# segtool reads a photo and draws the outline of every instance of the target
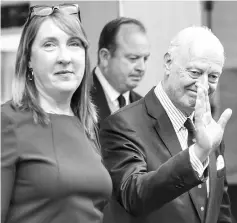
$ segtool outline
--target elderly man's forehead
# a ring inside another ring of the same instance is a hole
[[[206,29],[202,28],[189,28],[182,31],[181,31],[177,37],[180,41],[181,45],[182,45],[185,47],[196,49],[204,50],[204,49],[208,50],[215,51],[218,53],[224,53],[224,49],[221,43],[217,37],[210,31]]]
[[[199,56],[200,57],[204,56],[219,57],[221,58],[225,56],[224,55],[223,48],[218,44],[212,43],[214,42],[196,41],[190,46],[189,51],[191,55]]]
[[[225,53],[222,45],[219,41],[218,39],[217,39],[213,36],[204,36],[199,38],[193,38],[195,39],[192,41],[191,41],[191,46],[189,46],[198,51],[199,49],[201,50],[205,50],[215,52],[219,54]]]
[[[188,40],[187,38],[181,39],[184,41],[180,41],[180,44],[179,49],[180,47],[179,53],[185,57],[189,57],[207,58],[214,59],[220,63],[221,64],[225,63],[224,62],[224,50],[222,45],[218,39],[213,35],[209,34],[211,35],[197,36],[189,36]]]

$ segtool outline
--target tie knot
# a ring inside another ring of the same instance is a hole
[[[188,132],[195,132],[195,127],[191,119],[189,118],[188,117],[184,124],[185,127],[187,128]]]
[[[126,105],[125,97],[121,94],[117,99],[119,103],[119,107],[121,108]]]

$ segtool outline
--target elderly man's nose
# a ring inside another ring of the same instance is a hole
[[[208,91],[209,87],[208,75],[204,74],[205,75],[201,75],[199,78],[199,83],[205,87],[205,89],[207,89]]]

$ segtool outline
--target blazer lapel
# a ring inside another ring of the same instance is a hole
[[[92,73],[93,75],[93,87],[91,93],[92,98],[93,102],[96,106],[98,112],[99,122],[103,120],[108,116],[112,113],[111,112],[109,108],[107,100],[103,89],[95,73],[95,68]]]
[[[142,98],[140,95],[135,92],[131,90],[130,92],[129,99],[132,104],[133,102],[137,101]]]
[[[155,124],[154,126],[157,133],[162,139],[163,142],[170,153],[172,157],[173,156],[180,152],[182,149],[172,124],[166,112],[154,92],[154,88],[152,88],[152,89],[145,97],[145,102],[148,114],[151,116],[155,119]]]

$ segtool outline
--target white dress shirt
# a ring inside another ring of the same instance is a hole
[[[106,99],[108,103],[111,113],[113,113],[119,109],[119,103],[117,99],[119,97],[120,93],[114,89],[104,76],[98,66],[97,68],[96,66],[95,73],[104,91]],[[129,97],[130,92],[128,91],[123,94],[123,95],[125,99],[127,106],[130,102]]]

